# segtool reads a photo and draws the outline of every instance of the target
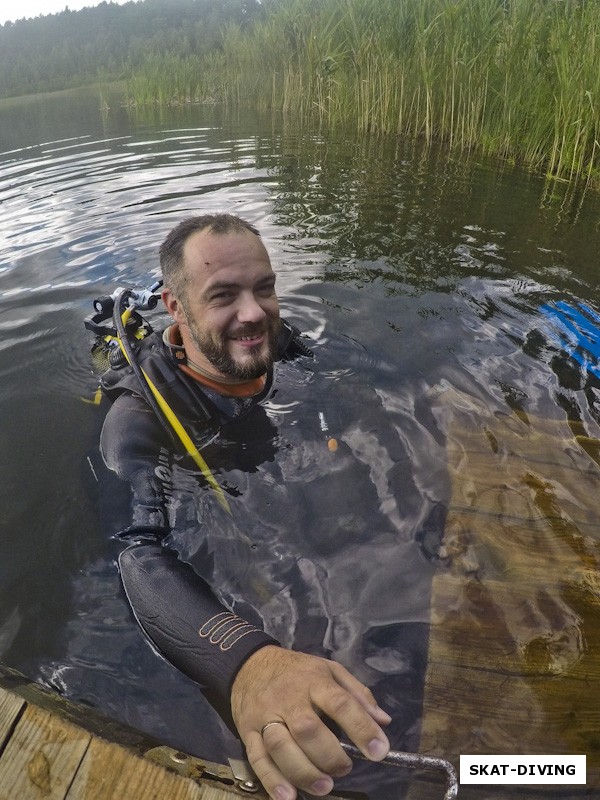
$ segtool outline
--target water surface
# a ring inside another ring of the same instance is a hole
[[[104,110],[95,94],[67,94],[5,103],[0,109],[0,327],[3,534],[0,567],[0,659],[34,678],[178,747],[217,760],[237,747],[191,683],[158,659],[142,640],[118,591],[103,539],[103,500],[94,466],[103,411],[88,403],[97,387],[82,322],[94,298],[123,285],[147,285],[158,276],[157,246],[172,225],[189,214],[229,210],[258,225],[274,260],[283,310],[316,344],[318,394],[300,370],[295,385],[283,386],[270,417],[285,427],[290,403],[301,431],[293,452],[317,435],[322,392],[339,393],[326,408],[341,441],[371,465],[364,489],[375,487],[380,509],[398,538],[381,546],[382,562],[367,571],[360,541],[345,560],[318,561],[334,587],[353,573],[369,611],[359,625],[340,588],[328,607],[366,642],[357,656],[352,635],[335,650],[396,709],[412,704],[412,745],[454,760],[462,752],[566,752],[574,739],[556,732],[580,727],[576,699],[554,710],[540,682],[548,676],[565,680],[561,696],[577,698],[580,684],[597,675],[598,621],[599,510],[597,488],[598,378],[565,352],[540,308],[562,300],[600,310],[598,200],[522,172],[518,166],[448,154],[400,141],[303,130],[292,120],[252,113],[230,114],[211,106],[144,112],[123,109],[115,97]],[[447,632],[458,617],[482,633],[481,662],[467,666],[510,676],[520,658],[516,692],[528,700],[529,734],[515,742],[513,729],[495,708],[495,687],[482,717],[466,709],[460,646]],[[402,672],[399,666],[408,635],[417,640],[426,660],[429,622],[432,639],[446,642],[442,701],[425,697],[423,731],[419,730],[426,661]],[[580,739],[597,779],[600,719]],[[329,499],[318,481],[308,499],[312,521],[326,515]],[[388,796],[391,780],[367,779],[374,798]],[[498,459],[497,483],[482,488],[493,457]],[[379,595],[372,575],[398,576]],[[578,557],[560,575],[563,547]],[[286,515],[273,510],[273,532],[280,532]],[[493,797],[529,797],[519,786]],[[486,790],[471,788],[461,793],[483,800]],[[483,532],[479,513],[495,520]],[[360,518],[361,506],[351,506],[350,520]],[[359,403],[368,386],[370,401]]]

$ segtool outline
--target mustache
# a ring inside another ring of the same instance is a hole
[[[227,334],[227,338],[237,338],[247,336],[256,336],[273,333],[278,329],[272,322],[259,323],[258,325],[250,324],[242,326]]]

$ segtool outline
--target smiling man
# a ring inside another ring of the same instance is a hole
[[[179,327],[188,362],[202,374],[227,383],[264,377],[275,361],[280,322],[278,301],[275,289],[275,277],[269,257],[256,229],[234,217],[218,217],[209,227],[197,228],[201,221],[195,218],[186,221],[173,230],[160,248],[161,262],[166,287],[162,295],[167,309]]]
[[[131,485],[132,522],[118,537],[131,545],[120,554],[121,577],[138,622],[152,642],[171,663],[200,684],[221,715],[235,724],[257,776],[274,800],[294,800],[297,788],[319,796],[331,792],[335,778],[348,774],[353,765],[323,717],[332,721],[372,760],[382,760],[390,748],[381,726],[390,723],[390,716],[378,706],[370,690],[335,661],[283,647],[275,637],[265,632],[255,615],[241,616],[219,597],[224,588],[185,563],[184,547],[177,544],[177,503],[173,501],[172,485],[164,486],[165,454],[172,446],[146,404],[135,375],[126,367],[109,371],[102,379],[104,391],[113,402],[103,428],[100,446],[106,465]],[[279,491],[270,474],[260,475],[261,466],[276,459],[278,435],[260,403],[271,395],[275,360],[289,360],[308,352],[294,329],[280,318],[274,271],[257,229],[231,215],[208,215],[184,220],[167,236],[159,251],[164,280],[163,301],[174,322],[162,335],[152,333],[139,345],[138,362],[168,400],[197,444],[212,446],[212,465],[219,460],[218,443],[238,474],[254,441],[254,461],[247,470],[263,482],[252,497],[263,497],[267,487]],[[196,553],[209,532],[199,527],[192,531],[190,550]],[[265,548],[266,575],[272,563],[287,564],[282,545],[277,556]],[[358,501],[356,492],[344,504],[347,513]],[[259,582],[249,580],[240,593],[252,592]],[[269,495],[257,511],[260,516],[268,514]],[[289,574],[303,558],[289,556]],[[303,439],[295,449],[288,445],[286,452],[299,452],[307,445]],[[226,530],[232,516],[221,519],[221,530]],[[368,524],[362,525],[359,536],[368,535]],[[353,519],[362,519],[359,506]],[[292,531],[301,540],[304,531]],[[241,563],[234,571],[250,567]],[[350,528],[345,541],[351,544]]]

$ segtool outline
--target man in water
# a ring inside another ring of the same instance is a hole
[[[287,611],[278,612],[289,598],[289,577],[282,578],[274,590],[269,576],[254,578],[252,560],[260,561],[261,542],[249,544],[240,502],[224,511],[223,507],[243,494],[236,485],[227,487],[220,507],[211,491],[204,490],[190,517],[173,490],[173,483],[189,484],[190,471],[181,458],[167,470],[165,453],[171,446],[130,369],[108,371],[102,387],[113,402],[102,431],[101,448],[105,463],[132,487],[133,524],[119,535],[131,544],[120,555],[121,578],[137,619],[148,637],[173,665],[202,685],[212,704],[235,725],[257,777],[274,800],[293,800],[298,789],[320,796],[332,791],[335,779],[349,774],[353,764],[324,718],[333,722],[371,761],[383,760],[390,747],[383,729],[392,719],[378,705],[371,691],[338,662],[289,647],[320,652],[311,640],[315,597],[324,595],[326,578],[343,572],[345,581],[354,582],[364,565],[363,549],[373,537],[370,522],[361,520],[361,503],[378,497],[362,491],[343,497],[347,513],[341,535],[335,527],[341,515],[337,511],[329,540],[324,530],[312,548],[318,557],[290,554],[276,539],[265,544],[265,574],[281,565],[284,576],[302,574],[312,586],[303,596],[309,610],[304,620],[296,610],[298,636],[286,643]],[[159,250],[164,283],[162,299],[174,323],[161,335],[151,333],[137,354],[140,366],[167,399],[214,471],[226,461],[235,462],[237,480],[286,454],[263,407],[273,395],[274,363],[306,352],[295,331],[280,318],[275,274],[257,229],[239,218],[223,214],[188,218],[171,231]],[[268,505],[275,504],[287,471],[280,482],[265,475],[259,493],[257,517],[268,532]],[[319,493],[328,481],[313,482],[304,439],[286,453],[299,461],[299,491],[312,484]],[[215,552],[246,546],[233,578],[221,578]],[[412,557],[388,531],[382,546],[382,565],[393,552],[410,568]],[[337,545],[351,553],[347,565],[321,567]],[[358,598],[353,596],[338,616],[346,621],[351,650],[352,617]],[[191,533],[177,540],[178,517],[187,522]],[[380,603],[378,587],[370,588],[366,578],[363,593]],[[217,543],[208,553],[198,541],[212,536]],[[332,474],[339,473],[345,457],[341,450]],[[333,502],[344,489],[338,485],[327,497]],[[276,639],[278,618],[286,621]],[[290,520],[302,509],[290,508]],[[257,615],[254,609],[263,601],[264,609]],[[335,653],[335,646],[320,651]],[[242,511],[251,518],[252,508]]]

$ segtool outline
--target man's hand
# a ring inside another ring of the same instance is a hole
[[[234,681],[231,698],[233,718],[246,749],[250,765],[273,800],[294,800],[297,788],[314,795],[326,795],[333,789],[333,778],[342,777],[351,770],[352,761],[342,749],[336,737],[320,719],[321,713],[334,720],[367,758],[377,761],[385,757],[389,750],[389,743],[380,726],[390,723],[391,717],[377,705],[371,692],[339,664],[325,659],[268,645],[255,653],[245,662]]]

